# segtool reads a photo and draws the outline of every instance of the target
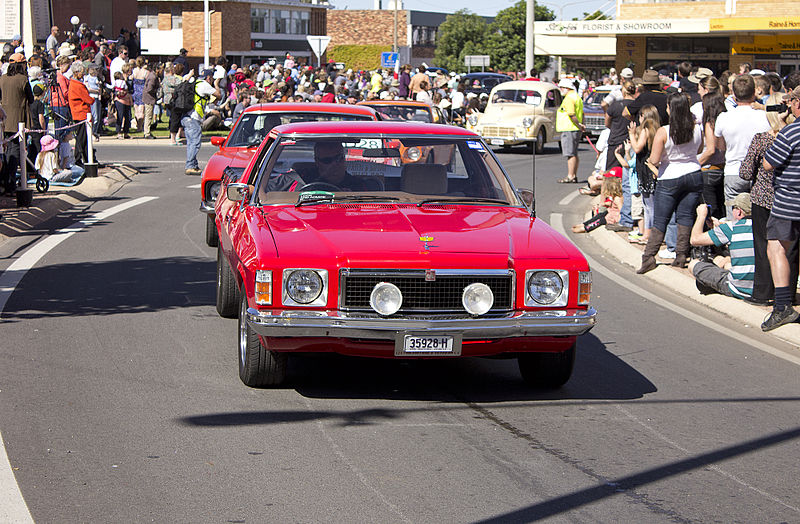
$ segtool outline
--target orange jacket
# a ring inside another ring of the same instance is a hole
[[[89,113],[94,100],[90,95],[86,86],[79,80],[74,79],[69,82],[68,99],[73,121],[78,122],[86,119],[87,113]]]

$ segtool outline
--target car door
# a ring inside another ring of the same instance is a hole
[[[560,139],[560,133],[556,133],[555,126],[556,118],[558,109],[561,103],[561,95],[560,90],[554,88],[547,90],[544,99],[543,115],[546,119],[547,137],[555,141]]]

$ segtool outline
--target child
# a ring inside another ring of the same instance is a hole
[[[583,223],[574,225],[571,230],[575,233],[582,233],[591,231],[604,224],[615,224],[619,222],[623,202],[621,181],[622,171],[620,167],[616,167],[604,174],[600,195],[601,203],[594,210],[595,214],[590,219]]]
[[[74,153],[70,142],[74,137],[72,130],[68,130],[59,145],[59,165],[62,170],[71,170],[74,178],[78,178],[84,174],[84,169],[80,166],[75,165]]]
[[[591,196],[596,196],[599,194],[607,161],[608,147],[608,138],[611,131],[607,128],[602,131],[597,140],[595,145],[598,152],[596,161],[591,175],[587,176],[587,186],[578,188],[578,192],[584,195]]]
[[[81,175],[76,176],[71,169],[63,169],[60,167],[56,150],[59,146],[59,141],[50,135],[43,135],[40,140],[41,150],[38,154],[35,161],[35,166],[40,176],[52,182],[72,182]]]
[[[629,139],[624,144],[617,147],[615,154],[621,166],[629,170],[629,176],[631,191],[631,216],[636,224],[636,228],[628,234],[628,238],[629,242],[634,243],[646,244],[647,238],[645,234],[645,226],[643,201],[639,186],[638,173],[636,169],[636,153],[633,149]]]

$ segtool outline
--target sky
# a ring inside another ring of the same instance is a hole
[[[405,9],[414,10],[452,13],[460,9],[466,9],[473,13],[484,16],[494,16],[498,11],[514,5],[517,0],[499,0],[491,2],[484,0],[459,0],[453,4],[443,7],[441,2],[434,0],[401,0]],[[576,0],[568,2],[554,1],[545,1],[537,0],[538,4],[545,5],[553,11],[557,18],[563,11],[563,18],[569,20],[573,18],[582,18],[584,12],[592,12],[601,8],[612,17],[614,17],[616,0]],[[374,0],[329,0],[338,9],[373,9]],[[388,5],[388,0],[383,0],[383,6]]]

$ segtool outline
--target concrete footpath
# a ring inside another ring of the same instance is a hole
[[[38,225],[63,212],[83,202],[90,202],[108,194],[122,185],[130,181],[139,172],[129,166],[110,164],[100,168],[97,177],[89,178],[84,178],[80,184],[71,187],[53,186],[45,193],[40,193],[34,190],[33,201],[30,207],[18,207],[15,196],[0,196],[0,244],[4,243],[8,238],[18,236],[36,229]],[[28,187],[33,188],[32,184]]]
[[[750,304],[741,300],[719,294],[701,295],[696,286],[694,277],[688,270],[670,267],[671,260],[656,259],[661,263],[655,269],[643,275],[632,274],[632,279],[642,279],[641,282],[651,281],[674,291],[742,323],[746,326],[753,326],[758,329],[772,308]],[[589,233],[590,237],[600,245],[608,254],[621,262],[630,266],[635,270],[641,266],[641,259],[644,245],[628,243],[627,233],[615,233],[602,226]],[[794,323],[777,328],[769,333],[795,346],[800,346],[800,323]]]

